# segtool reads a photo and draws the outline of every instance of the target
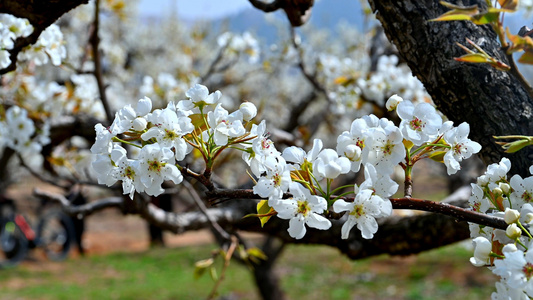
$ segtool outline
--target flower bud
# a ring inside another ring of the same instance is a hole
[[[524,222],[527,224],[531,224],[533,221],[533,213],[527,213],[525,216]]]
[[[141,131],[145,129],[147,125],[147,120],[143,118],[136,118],[132,123],[132,128],[136,131]]]
[[[254,118],[257,114],[257,109],[255,105],[253,103],[249,102],[245,102],[240,105],[239,109],[242,113],[243,114],[243,118],[245,121],[249,121]]]
[[[344,155],[349,159],[352,161],[357,161],[360,157],[362,152],[360,148],[358,146],[354,145],[349,145],[345,147],[344,151]]]
[[[487,185],[489,181],[486,175],[483,175],[477,178],[477,185],[481,186],[482,187]]]
[[[499,182],[499,187],[505,194],[509,193],[510,189],[510,185],[507,183],[501,182],[500,184]]]
[[[473,241],[475,249],[474,250],[474,257],[470,257],[470,262],[475,266],[483,266],[487,264],[488,262],[492,247],[492,243],[487,239],[483,237],[476,237]]]
[[[502,252],[502,253],[511,252],[516,252],[518,250],[515,244],[507,244],[503,247]]]
[[[507,224],[510,224],[515,223],[519,220],[520,216],[520,214],[517,210],[508,208],[506,208],[505,211],[504,219]]]
[[[493,190],[493,194],[494,192],[495,196],[499,196],[503,194],[503,192],[501,188],[500,187],[496,187]]]
[[[403,99],[399,96],[395,94],[389,98],[386,103],[386,107],[388,111],[392,111],[395,110],[399,103],[403,101]]]
[[[522,234],[522,230],[518,227],[516,223],[512,223],[514,224],[509,225],[506,230],[506,235],[510,238],[514,240],[518,239],[521,235]]]

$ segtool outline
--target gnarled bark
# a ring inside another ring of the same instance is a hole
[[[516,134],[525,135],[533,135],[533,100],[528,94],[526,90],[512,74],[497,70],[485,64],[471,64],[456,61],[452,58],[466,54],[455,43],[465,44],[466,37],[473,40],[488,53],[496,58],[506,62],[506,56],[499,43],[495,32],[488,26],[479,26],[467,21],[429,22],[448,10],[437,1],[403,0],[369,0],[370,5],[380,21],[388,37],[396,46],[400,54],[417,77],[421,80],[437,106],[456,125],[463,122],[469,122],[471,129],[470,137],[484,146],[480,154],[486,164],[499,161],[504,154],[500,147],[494,143],[492,136]],[[506,156],[512,161],[512,172],[525,176],[529,174],[528,168],[533,160],[533,149],[526,149],[518,153]],[[487,6],[484,0],[450,1],[457,4]]]

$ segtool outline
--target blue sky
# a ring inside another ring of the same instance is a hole
[[[215,19],[240,12],[244,9],[252,7],[248,0],[154,0],[140,0],[139,5],[139,13],[143,16],[155,16],[168,13],[174,1],[176,3],[174,7],[176,8],[178,15],[185,19],[191,20],[206,19]]]

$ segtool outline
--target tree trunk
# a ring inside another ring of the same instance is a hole
[[[285,294],[281,288],[277,274],[274,271],[275,264],[283,250],[285,243],[277,241],[274,237],[268,236],[261,250],[269,258],[266,260],[260,260],[259,263],[253,265],[253,273],[256,285],[263,300],[282,300],[286,299]]]
[[[500,147],[494,143],[492,136],[516,134],[525,135],[533,135],[532,115],[533,111],[533,100],[517,79],[510,73],[499,71],[485,64],[473,64],[455,61],[453,57],[458,57],[466,53],[456,43],[466,44],[466,38],[472,39],[490,55],[507,63],[507,58],[498,41],[495,33],[490,26],[479,26],[467,21],[429,22],[448,10],[437,1],[405,0],[368,0],[381,23],[388,37],[396,46],[400,54],[417,77],[422,81],[440,111],[457,125],[463,122],[469,122],[471,129],[470,137],[480,143],[483,147],[480,154],[486,164],[499,161],[504,154]],[[512,172],[527,176],[529,167],[533,159],[533,150],[529,148],[508,156],[512,163]],[[448,1],[457,4],[487,6],[483,0]]]

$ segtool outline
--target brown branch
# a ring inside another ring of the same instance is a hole
[[[246,214],[256,212],[256,201],[233,201],[230,206],[207,209],[208,218],[202,212],[173,213],[164,211],[154,205],[141,201],[133,201],[134,210],[129,212],[138,214],[143,218],[153,224],[176,233],[182,233],[187,231],[203,229],[210,226],[210,219],[214,220],[223,227],[228,226],[238,229],[269,234],[276,237],[287,243],[314,244],[328,245],[338,249],[352,259],[358,259],[385,253],[392,255],[403,255],[412,254],[442,246],[468,238],[470,234],[467,222],[459,222],[453,217],[437,214],[425,214],[408,217],[399,217],[395,216],[379,220],[380,226],[374,238],[370,240],[363,239],[357,229],[352,230],[349,239],[345,240],[341,239],[341,230],[344,220],[331,220],[333,226],[327,231],[310,228],[304,238],[297,240],[290,237],[287,231],[288,221],[272,217],[263,229],[256,218],[241,218]],[[75,215],[79,212],[89,214],[88,206],[82,206],[84,209],[68,208],[71,204],[67,200],[62,195],[51,198],[68,207],[66,211]],[[90,213],[112,205],[105,204],[110,202],[120,207],[122,199],[117,197],[113,202],[109,199],[95,202]],[[467,187],[458,197],[461,201],[453,203],[466,203],[469,193]],[[233,193],[236,195],[250,195],[248,189]],[[228,191],[220,194],[228,195]]]
[[[507,228],[508,224],[501,218],[491,216],[445,203],[405,197],[407,198],[402,198],[390,199],[391,202],[394,209],[410,209],[438,213],[449,216],[461,221],[465,221],[504,230]]]
[[[103,105],[107,119],[110,123],[114,117],[109,104],[106,94],[105,89],[106,89],[103,80],[103,73],[101,63],[101,53],[99,47],[100,39],[98,33],[100,28],[99,24],[100,0],[96,0],[95,5],[95,12],[90,41],[92,49],[94,65],[94,75],[96,79],[100,96],[100,99]]]
[[[66,190],[68,190],[69,187],[65,185],[58,183],[58,180],[45,177],[44,174],[41,174],[35,171],[24,162],[24,160],[18,152],[17,156],[22,167],[26,169],[31,175],[43,182],[60,188]]]
[[[80,219],[90,215],[106,208],[112,207],[123,208],[123,201],[124,201],[122,197],[113,197],[101,199],[97,201],[92,202],[82,205],[72,205],[70,201],[64,196],[60,194],[52,193],[37,188],[32,192],[35,196],[43,198],[59,203],[67,214],[78,217]]]
[[[203,202],[200,198],[196,190],[188,181],[184,180],[182,183],[185,185],[189,193],[197,205],[201,212],[202,212],[209,222],[211,226],[220,236],[226,240],[231,240],[231,235],[222,228],[209,214],[207,210],[207,208]]]
[[[298,41],[297,42],[297,38],[295,29],[291,27],[291,39],[293,46],[298,54],[299,59],[298,60],[298,66],[304,76],[313,87],[317,90],[324,95],[328,102],[331,104],[332,100],[329,96],[327,91],[319,81],[318,82],[316,71],[313,73],[308,72],[306,69],[303,56],[302,50]]]

